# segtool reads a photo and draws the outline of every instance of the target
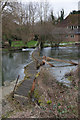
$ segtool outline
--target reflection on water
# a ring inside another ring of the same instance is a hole
[[[55,58],[62,59],[68,61],[72,61],[78,63],[78,48],[75,46],[71,47],[59,47],[59,49],[57,49],[49,47],[47,48],[43,48],[41,51],[41,56],[47,56]],[[50,61],[50,63],[51,63],[57,67],[52,67],[52,68],[47,65],[46,66],[50,68],[50,72],[51,72],[53,76],[55,76],[58,81],[61,82],[62,82],[67,85],[70,84],[70,81],[69,81],[64,77],[65,73],[72,71],[70,70],[74,70],[77,68],[74,66],[68,66],[71,64],[67,63],[60,62],[54,61]]]
[[[29,54],[33,51],[29,51],[21,52],[23,51],[19,52],[8,52],[10,53],[3,52],[2,57],[2,81],[5,81],[3,82],[8,81],[12,81],[16,79],[18,75],[20,75],[20,79],[23,79],[24,77],[24,66],[28,64],[30,61],[31,63],[31,55]]]
[[[58,58],[62,59],[66,59],[71,60],[71,59],[76,60],[78,59],[78,48],[75,46],[71,47],[59,47],[59,49],[51,48],[52,47],[43,48],[41,51],[41,55],[45,55],[46,56]]]

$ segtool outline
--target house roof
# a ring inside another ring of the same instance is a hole
[[[58,27],[62,27],[73,26],[80,26],[80,21],[79,23],[80,19],[80,14],[69,14],[65,19],[57,24]]]

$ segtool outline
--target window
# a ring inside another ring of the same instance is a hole
[[[71,26],[72,31],[74,28],[74,26]]]
[[[68,38],[68,35],[64,36],[67,38]]]
[[[71,38],[74,38],[74,35],[71,35]]]

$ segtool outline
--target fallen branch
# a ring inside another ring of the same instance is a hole
[[[78,65],[78,64],[71,61],[67,61],[59,59],[52,58],[50,57],[46,57],[46,59],[51,60],[62,62],[69,63],[73,65]]]
[[[42,62],[43,62],[51,66],[52,67],[56,67],[54,65],[50,63],[45,60],[42,60]]]
[[[50,59],[47,59],[49,58],[45,56],[41,57],[45,60],[50,61]]]

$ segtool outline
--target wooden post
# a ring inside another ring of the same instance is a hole
[[[32,93],[34,92],[35,86],[35,78],[32,85],[32,87],[30,93],[30,98],[32,98]]]
[[[34,90],[35,86],[35,79],[34,79],[31,90],[31,94]]]
[[[15,85],[13,91],[12,96],[14,99],[14,93],[17,86],[17,85],[20,75],[18,75]]]

